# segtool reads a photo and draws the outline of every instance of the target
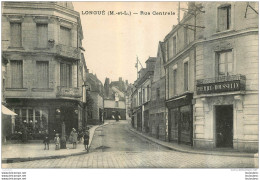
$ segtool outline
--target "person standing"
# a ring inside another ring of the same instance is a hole
[[[45,146],[44,150],[47,150],[45,149],[49,150],[49,144],[50,140],[48,134],[46,133],[44,137],[44,138],[43,142]]]
[[[88,153],[89,149],[88,147],[89,143],[89,132],[90,131],[86,130],[84,136],[83,135],[84,141],[85,151],[86,149]]]
[[[60,140],[59,135],[60,134],[56,133],[56,137],[54,139],[55,146],[55,150],[59,150],[60,148]]]
[[[76,149],[76,147],[78,135],[75,128],[72,128],[72,130],[70,134],[70,139],[73,145],[73,149]]]

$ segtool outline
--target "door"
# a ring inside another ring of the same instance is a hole
[[[216,106],[216,143],[216,147],[233,147],[233,105],[225,105],[221,106]]]

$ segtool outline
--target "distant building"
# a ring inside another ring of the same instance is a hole
[[[104,86],[104,95],[105,93],[104,100],[104,119],[106,120],[117,119],[117,118],[120,120],[126,120],[126,91],[128,86],[126,84],[122,79],[123,78],[119,78],[119,81],[114,81],[110,82],[109,78],[106,78]]]
[[[138,73],[138,78],[134,83],[134,88],[132,96],[133,120],[132,120],[135,127],[140,131],[146,132],[150,132],[151,131],[150,120],[149,121],[150,117],[149,109],[151,97],[151,86],[152,80],[154,73],[154,68],[156,60],[156,57],[149,57],[147,61],[146,62],[146,68],[142,68]]]
[[[90,124],[100,124],[103,122],[104,104],[103,95],[104,97],[104,90],[103,86],[101,82],[97,77],[97,76],[91,73],[87,73],[86,82],[89,88],[90,89],[86,92],[90,95],[90,97],[93,101],[93,107],[92,105],[91,109],[87,109],[88,113],[87,122],[88,126]]]
[[[7,59],[4,95],[8,107],[18,114],[11,122],[12,130],[9,134],[19,134],[24,126],[28,130],[31,139],[42,139],[42,134],[48,132],[52,137],[56,132],[61,133],[61,123],[65,122],[66,133],[69,134],[72,128],[78,129],[82,128],[82,115],[83,107],[82,90],[84,65],[85,61],[82,60],[81,47],[81,43],[83,36],[79,13],[74,10],[71,2],[2,2],[2,54]]]
[[[166,132],[166,122],[167,118],[165,102],[165,71],[164,67],[165,57],[164,50],[165,52],[165,46],[163,42],[159,42],[156,60],[154,67],[154,73],[153,78],[151,82],[151,91],[150,106],[149,110],[150,116],[149,125],[150,123],[150,131],[149,133],[154,137],[159,139],[166,140],[167,139]]]

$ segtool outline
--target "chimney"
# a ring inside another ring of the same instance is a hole
[[[128,85],[128,80],[126,80],[126,85]]]
[[[121,82],[122,81],[122,77],[119,77],[119,81]]]

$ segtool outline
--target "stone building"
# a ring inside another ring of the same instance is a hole
[[[147,132],[147,133],[151,131],[150,122],[150,116],[149,109],[151,97],[151,84],[154,72],[154,68],[156,60],[156,57],[149,57],[147,61],[146,62],[146,68],[142,68],[138,73],[138,78],[134,83],[135,88],[132,95],[133,102],[132,107],[133,105],[133,118],[134,116],[133,123],[134,123],[136,128],[140,131]]]
[[[73,6],[71,2],[2,2],[2,54],[8,61],[6,70],[5,94],[7,106],[14,111],[17,115],[11,122],[13,127],[12,134],[18,134],[24,126],[30,133],[32,139],[42,138],[43,133],[48,132],[51,136],[56,132],[61,133],[61,125],[64,121],[67,135],[73,128],[80,129],[82,126],[82,85],[83,66],[85,62],[82,59],[81,48],[81,43],[83,36],[79,13],[73,10]]]
[[[194,146],[206,148],[231,148],[243,151],[257,151],[258,149],[259,116],[258,111],[258,62],[259,58],[258,53],[258,2],[202,2],[204,16],[198,17],[199,25],[206,27],[200,31],[203,32],[197,42],[195,71],[196,83],[196,87],[194,114]]]
[[[166,36],[164,40],[166,50],[164,54],[166,61],[164,65],[165,66],[166,76],[165,81],[166,87],[165,94],[168,117],[167,123],[167,136],[169,141],[192,145],[193,143],[193,107],[194,81],[195,81],[194,77],[195,49],[194,45],[195,35],[193,28],[195,17],[192,13],[191,7],[193,3],[189,3],[188,12],[183,18],[178,25],[174,26],[172,30]]]
[[[166,140],[167,136],[166,135],[166,116],[165,95],[165,72],[164,65],[165,57],[164,50],[165,52],[165,47],[164,43],[160,42],[159,42],[156,61],[154,67],[154,75],[151,84],[151,92],[150,107],[149,112],[150,110],[150,126],[151,128],[150,133],[153,137],[158,138],[164,140]]]
[[[128,87],[127,88],[126,81],[125,83],[121,77],[120,77],[118,81],[112,81],[111,83],[109,78],[106,78],[104,86],[104,120],[111,120],[113,119],[126,120],[126,91]]]
[[[101,124],[103,121],[104,103],[103,97],[104,95],[104,89],[102,83],[97,77],[97,76],[91,73],[87,73],[87,78],[86,82],[89,88],[90,89],[86,92],[89,93],[90,97],[93,101],[93,103],[91,109],[86,110],[88,111],[87,124]]]

